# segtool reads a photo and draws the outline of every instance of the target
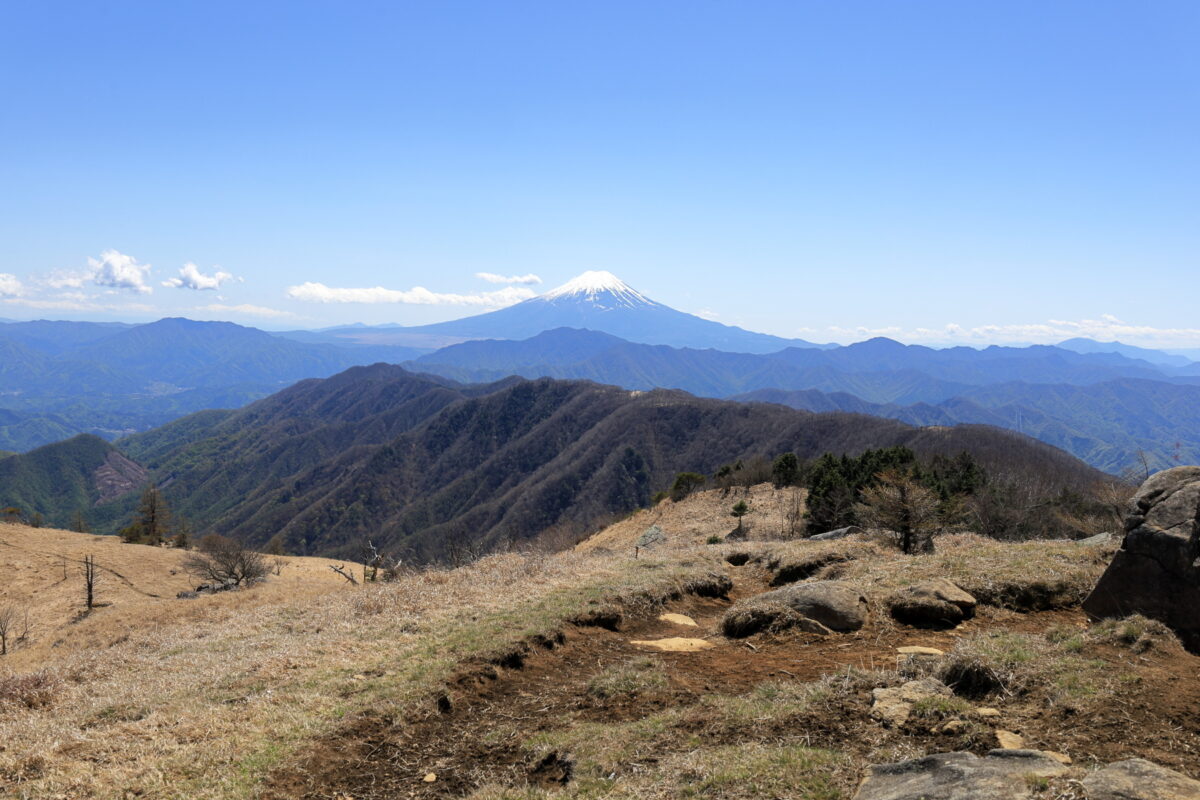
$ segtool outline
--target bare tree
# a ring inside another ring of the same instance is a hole
[[[365,538],[362,549],[363,559],[364,564],[363,571],[363,577],[364,583],[370,582],[374,582],[378,579],[380,570],[384,562],[385,557],[376,547],[370,538]]]
[[[191,574],[214,583],[237,586],[263,579],[270,573],[270,567],[264,555],[249,549],[236,540],[214,534],[202,538],[199,550],[188,554],[184,559],[183,568]]]
[[[350,583],[354,585],[358,583],[357,579],[346,569],[344,565],[332,566],[334,565],[329,565],[330,569],[344,578]]]
[[[932,533],[937,521],[938,495],[899,470],[887,470],[877,475],[877,483],[862,490],[862,501],[854,506],[856,517],[867,526],[883,528],[897,532],[902,552],[912,553],[917,540]]]
[[[802,491],[800,487],[793,486],[785,490],[784,509],[783,517],[784,521],[784,537],[790,539],[797,538],[802,528],[804,512],[804,507]]]
[[[82,572],[85,580],[86,600],[86,608],[90,611],[95,605],[95,601],[94,594],[97,581],[97,573],[94,555],[87,555],[84,559]]]
[[[8,647],[10,638],[15,634],[15,628],[18,618],[18,613],[16,608],[12,605],[8,606],[0,607],[0,656],[4,656],[8,654]]]

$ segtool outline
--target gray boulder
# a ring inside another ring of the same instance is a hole
[[[889,596],[886,602],[891,616],[899,622],[917,627],[934,628],[953,627],[974,615],[977,604],[976,599],[960,587],[946,579],[938,578],[901,589]]]
[[[807,538],[812,541],[822,541],[840,539],[854,534],[858,534],[863,532],[860,527],[853,525],[815,535]]]
[[[1200,782],[1174,771],[1139,758],[1135,758],[1114,763],[1088,776],[1082,782],[1090,800],[1195,800],[1200,797]]]
[[[1172,628],[1190,650],[1200,649],[1200,467],[1188,466],[1164,470],[1150,477],[1135,494],[1125,525],[1126,534],[1120,549],[1083,605],[1086,612],[1094,618],[1122,617],[1137,613],[1160,621]]]
[[[1022,800],[1034,796],[1030,778],[1051,778],[1065,773],[1068,768],[1047,754],[1030,750],[992,750],[982,758],[967,752],[942,753],[898,763],[872,766],[853,800]]]
[[[840,581],[816,581],[790,585],[761,595],[758,600],[779,603],[804,616],[815,621],[836,632],[850,632],[860,629],[866,622],[868,610],[867,599],[857,590]]]
[[[867,617],[867,600],[859,591],[839,581],[816,581],[790,585],[763,594],[751,599],[749,605],[760,606],[774,605],[784,607],[835,632],[852,632],[862,627]]]

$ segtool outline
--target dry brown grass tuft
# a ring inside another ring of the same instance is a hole
[[[48,668],[33,672],[0,676],[0,710],[6,706],[12,709],[35,709],[49,707],[61,684],[60,678]]]
[[[1105,643],[1128,648],[1139,655],[1153,649],[1170,652],[1182,652],[1182,645],[1175,633],[1163,623],[1139,614],[1135,614],[1124,618],[1102,620],[1093,625],[1087,633],[1087,638],[1092,641]]]

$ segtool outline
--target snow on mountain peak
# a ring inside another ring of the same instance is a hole
[[[561,286],[542,295],[541,299],[550,301],[569,298],[576,299],[585,299],[603,307],[612,304],[629,307],[640,305],[657,305],[652,301],[635,290],[615,275],[607,271],[586,271]]]

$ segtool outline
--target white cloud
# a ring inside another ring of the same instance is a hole
[[[715,321],[720,318],[720,313],[707,309],[701,309],[692,312],[694,315],[706,320]]]
[[[0,273],[0,297],[18,297],[24,293],[24,287],[21,281],[14,275],[7,273]]]
[[[409,290],[394,290],[381,287],[365,288],[337,288],[314,282],[308,282],[295,286],[289,287],[285,293],[288,298],[305,302],[382,304],[389,303],[420,305],[453,305],[499,307],[507,306],[536,296],[535,292],[524,288],[506,287],[497,291],[470,294],[436,293],[422,287],[415,287]]]
[[[52,288],[57,289],[72,288],[77,289],[82,288],[90,276],[85,272],[57,271],[40,280],[40,282]]]
[[[109,250],[102,253],[100,259],[88,258],[89,271],[88,275],[93,283],[97,285],[133,291],[142,294],[149,294],[153,290],[146,283],[151,268],[149,264],[138,264],[134,258],[114,250]]]
[[[198,306],[195,310],[219,313],[227,313],[272,318],[295,318],[299,315],[287,311],[249,304],[228,305],[224,304],[210,304],[203,306]]]
[[[4,303],[42,310],[100,311],[105,312],[135,312],[140,313],[151,312],[155,310],[153,306],[142,303],[124,303],[120,304],[98,303],[80,293],[71,292],[47,298],[34,298],[20,297],[3,299]]]
[[[500,284],[534,285],[542,283],[542,279],[537,275],[532,273],[521,276],[506,276],[498,274],[486,272],[478,272],[474,274],[478,278],[491,283]]]
[[[1110,314],[1103,314],[1097,319],[1069,320],[1049,320],[1039,323],[1007,324],[989,324],[967,327],[952,322],[936,329],[921,327],[910,329],[895,327],[872,328],[863,326],[852,328],[833,326],[827,329],[834,337],[844,341],[883,336],[913,343],[980,345],[1011,343],[1055,344],[1069,338],[1082,337],[1102,341],[1118,340],[1124,343],[1153,348],[1200,347],[1200,328],[1163,328],[1126,322]]]
[[[179,271],[179,276],[162,282],[163,286],[169,288],[183,288],[195,290],[215,290],[220,288],[221,284],[234,278],[232,274],[222,270],[218,267],[213,275],[204,275],[194,263],[188,262]]]

